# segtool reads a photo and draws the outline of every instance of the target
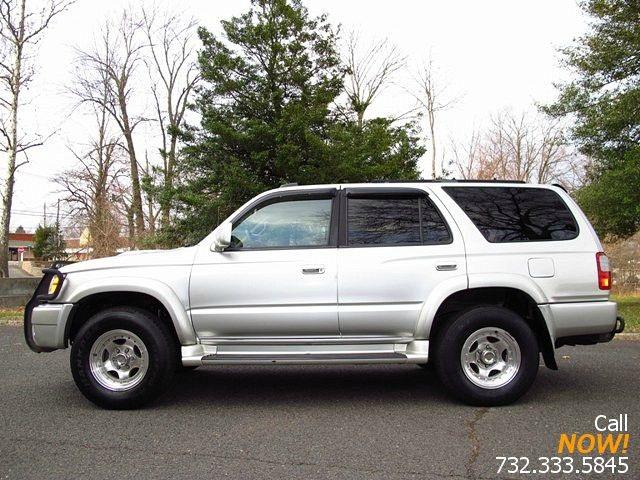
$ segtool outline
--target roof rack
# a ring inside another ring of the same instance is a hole
[[[528,182],[520,180],[489,179],[429,179],[407,180],[375,180],[371,183],[444,183],[448,182],[463,183],[505,183],[524,184]]]
[[[490,179],[454,179],[427,179],[407,180],[385,179],[372,180],[370,183],[445,183],[449,182],[456,183],[497,183],[520,184],[524,184],[528,182],[520,180]],[[281,184],[279,188],[292,187],[299,186],[299,184],[294,182],[295,183],[287,183]],[[555,184],[553,185],[563,188],[561,185]]]

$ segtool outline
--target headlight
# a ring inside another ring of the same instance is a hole
[[[60,279],[58,275],[54,275],[51,280],[48,290],[48,294],[51,295],[55,293],[59,285],[60,281]]]

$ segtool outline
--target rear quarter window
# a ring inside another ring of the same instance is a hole
[[[443,187],[444,191],[459,205],[487,240],[492,243],[571,240],[577,237],[579,230],[575,218],[561,197],[554,191],[542,188],[504,187],[464,187]]]

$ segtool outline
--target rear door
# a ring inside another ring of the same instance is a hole
[[[465,252],[463,242],[456,226],[445,221],[439,201],[430,197],[424,190],[415,188],[375,187],[343,189],[341,201],[341,223],[338,256],[338,294],[340,330],[342,335],[365,336],[413,336],[418,318],[425,300],[434,287],[443,281],[455,276],[466,276]]]

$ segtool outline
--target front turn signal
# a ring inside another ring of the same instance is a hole
[[[60,279],[58,275],[54,275],[51,280],[50,285],[49,283],[48,293],[49,295],[53,295],[57,290],[60,283]]]

